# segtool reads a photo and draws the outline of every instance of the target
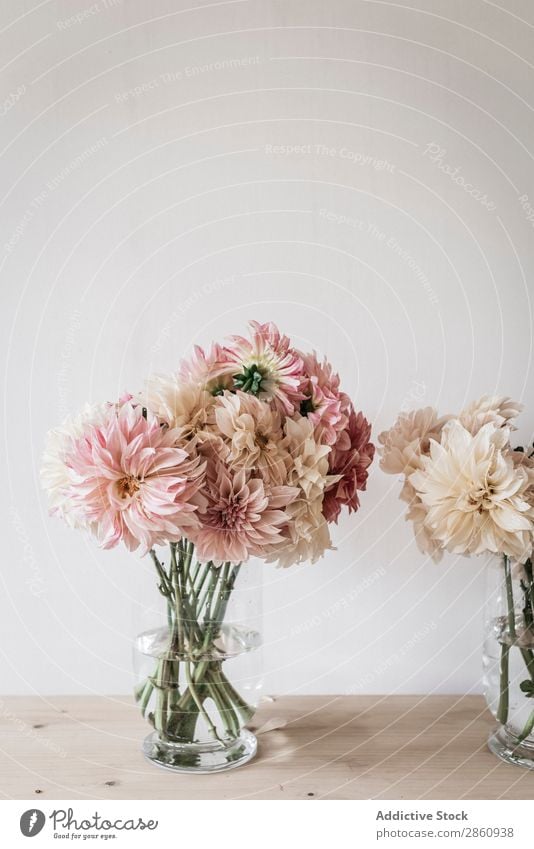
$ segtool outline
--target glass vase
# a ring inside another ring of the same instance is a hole
[[[245,727],[255,712],[261,690],[261,562],[251,561],[241,565],[196,562],[193,543],[183,540],[172,544],[165,555],[150,552],[156,570],[157,591],[155,600],[142,606],[143,627],[134,644],[135,697],[143,716],[153,729],[143,743],[143,752],[148,759],[159,766],[182,772],[203,773],[230,769],[244,764],[255,755],[257,747],[256,737]]]
[[[532,560],[528,560],[522,564],[511,561],[507,556],[498,556],[488,565],[486,613],[486,628],[484,650],[484,678],[486,701],[499,726],[489,737],[488,744],[491,751],[505,762],[534,769],[534,586]]]

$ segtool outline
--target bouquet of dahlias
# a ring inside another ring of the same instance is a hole
[[[252,557],[286,566],[318,558],[332,546],[328,526],[337,520],[343,507],[356,512],[374,454],[369,423],[340,388],[340,382],[329,363],[295,349],[273,324],[251,323],[250,337],[233,336],[226,344],[214,344],[208,352],[196,346],[193,358],[182,363],[175,374],[151,376],[140,393],[124,395],[118,402],[94,405],[49,434],[42,474],[53,514],[94,535],[102,548],[111,548],[121,543],[153,558],[160,591],[168,605],[168,651],[159,658],[156,670],[138,688],[137,697],[143,712],[164,739],[194,741],[197,718],[201,715],[215,741],[236,733],[240,718],[249,718],[251,710],[224,675],[217,647],[226,608],[242,564]],[[168,560],[155,548],[168,545]],[[209,716],[208,701],[218,716]]]
[[[522,560],[529,556],[532,549],[534,526],[534,463],[523,450],[513,450],[510,441],[514,420],[523,407],[509,398],[484,396],[463,410],[457,417],[449,415],[440,417],[432,407],[401,414],[392,428],[380,434],[381,454],[380,466],[385,472],[405,476],[400,498],[408,504],[407,518],[413,522],[416,540],[422,552],[439,561],[444,550],[460,554],[479,554],[487,551]]]
[[[439,417],[435,409],[429,407],[400,415],[391,429],[378,436],[381,447],[381,467],[386,473],[403,475],[404,481],[400,496],[408,505],[406,518],[412,521],[416,540],[421,551],[438,561],[444,550],[461,555],[492,553],[501,557],[505,615],[493,622],[495,634],[500,646],[499,673],[499,693],[495,711],[496,718],[505,726],[509,718],[511,682],[510,675],[510,648],[519,647],[520,663],[514,674],[514,682],[520,684],[515,706],[514,745],[516,749],[531,735],[534,728],[534,708],[525,699],[534,699],[534,586],[532,560],[534,537],[534,454],[512,446],[511,437],[515,419],[523,407],[507,397],[484,396],[457,415]],[[506,759],[504,752],[496,752]]]

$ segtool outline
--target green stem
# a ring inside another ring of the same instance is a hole
[[[156,690],[156,704],[154,714],[154,726],[157,732],[166,737],[166,691],[163,685],[164,664],[164,660],[161,658],[158,662],[154,679],[154,686]]]
[[[197,562],[194,567],[191,568],[188,573],[188,579],[190,592],[196,597],[196,581],[199,574],[201,568],[201,564]]]
[[[222,719],[227,733],[230,737],[235,736],[239,733],[239,727],[238,722],[232,707],[227,705],[223,698],[218,687],[212,683],[210,679],[206,675],[206,684],[209,696],[213,700],[218,712]]]
[[[149,552],[160,578],[160,584],[158,588],[162,594],[168,598],[172,595],[172,587],[168,576],[156,555],[155,551],[152,548]]]
[[[509,710],[509,691],[510,687],[509,672],[509,657],[511,647],[517,643],[516,620],[512,578],[509,558],[505,554],[503,558],[507,606],[508,642],[501,645],[500,679],[500,696],[497,714],[498,721],[505,725],[508,720]],[[531,680],[534,681],[534,653],[530,649],[518,646]],[[523,731],[524,736],[520,736],[520,742],[531,733],[533,725],[529,725],[530,721],[534,722],[534,711],[524,728],[528,728],[527,732]],[[525,620],[528,618],[523,611]],[[525,621],[526,626],[529,622]]]
[[[197,616],[200,615],[201,610],[201,606],[199,606],[199,601],[200,595],[211,568],[211,564],[209,562],[204,565],[203,573],[202,572],[195,595],[196,597],[196,610]]]
[[[507,601],[508,621],[510,640],[512,642],[516,640],[515,615],[515,608],[513,594],[513,588],[511,571],[509,559],[507,555],[504,555],[504,561],[505,577]]]
[[[254,714],[254,710],[240,695],[235,689],[223,672],[221,663],[218,667],[219,682],[240,713],[245,722],[249,721]]]
[[[507,723],[509,710],[509,658],[510,646],[507,644],[501,644],[500,674],[500,694],[499,703],[497,711],[497,718],[500,723],[504,725]]]
[[[143,717],[145,716],[146,710],[155,686],[153,684],[148,678],[138,692],[138,696],[136,693],[136,700],[138,703]]]
[[[205,708],[204,707],[203,702],[198,693],[196,682],[193,682],[190,666],[190,662],[188,661],[185,666],[186,672],[186,677],[190,692],[196,704],[206,723],[211,734],[217,741],[222,742],[218,734],[217,730]]]
[[[245,722],[252,716],[253,710],[234,689],[222,671],[222,659],[214,644],[220,632],[240,568],[228,562],[219,567],[210,562],[203,565],[197,562],[193,567],[194,545],[183,537],[179,542],[170,544],[170,565],[166,571],[154,551],[150,553],[158,574],[160,592],[167,598],[167,615],[169,634],[169,652],[158,660],[154,675],[146,680],[135,694],[144,716],[155,692],[155,708],[148,716],[160,736],[168,739],[193,742],[198,718],[202,716],[213,739],[223,742],[205,703],[208,698],[215,708],[225,734],[234,737],[239,735],[241,717]],[[184,671],[186,685],[180,692],[180,668]]]
[[[530,614],[531,620],[534,620],[534,579],[532,561],[529,557],[524,565],[524,568],[527,579],[527,602],[530,609]]]
[[[171,545],[171,576],[174,599],[174,605],[177,639],[177,650],[179,654],[185,654],[184,623],[183,609],[180,586],[178,567],[176,560],[176,549]]]
[[[521,648],[520,651],[522,657],[524,661],[531,679],[534,683],[534,654],[531,649]]]
[[[207,575],[209,578],[208,584],[201,599],[198,601],[197,608],[198,617],[199,616],[204,608],[204,624],[210,619],[210,609],[218,578],[218,571],[210,561],[207,565]]]
[[[500,673],[500,694],[497,712],[497,718],[500,723],[504,725],[508,721],[509,709],[509,665],[510,641],[515,638],[515,613],[513,603],[513,592],[511,584],[511,579],[508,556],[503,555],[503,564],[504,568],[507,606],[508,635],[504,631],[504,638],[506,642],[501,643]]]
[[[189,542],[185,542],[185,550],[183,554],[183,574],[184,592],[185,592],[191,564],[192,556],[194,549],[194,545]]]
[[[167,597],[167,623],[169,634],[170,635],[172,634],[175,628],[174,612],[173,607],[171,600]]]
[[[230,597],[232,592],[242,564],[239,564],[234,567],[233,572],[227,580],[224,592],[224,597],[221,605],[217,613],[218,624],[221,625],[225,617]]]
[[[530,715],[521,733],[517,739],[517,745],[523,742],[532,732],[534,728],[534,709]]]

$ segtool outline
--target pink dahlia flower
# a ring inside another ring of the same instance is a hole
[[[334,373],[332,367],[325,358],[322,364],[317,359],[315,352],[308,354],[301,354],[304,363],[305,377],[301,387],[305,395],[305,399],[302,403],[301,410],[313,423],[322,442],[332,446],[336,441],[340,432],[346,427],[348,420],[347,412],[350,402],[347,395],[340,391],[340,383],[338,374]]]
[[[274,323],[261,324],[251,320],[251,340],[241,336],[231,336],[231,344],[226,350],[234,366],[234,378],[235,388],[257,396],[260,400],[271,401],[288,415],[292,415],[299,406],[304,397],[300,389],[303,376],[303,363],[299,354],[291,347],[289,338],[281,334]]]
[[[143,554],[155,545],[179,540],[182,535],[197,527],[199,523],[197,512],[204,502],[198,493],[206,469],[197,456],[193,460],[185,450],[175,447],[177,431],[161,427],[156,416],[150,412],[143,416],[143,408],[127,402],[118,408],[112,407],[101,424],[88,426],[73,443],[71,449],[64,459],[67,468],[69,483],[66,493],[74,511],[95,534],[103,548],[113,548],[122,540],[130,551],[141,547]]]
[[[277,541],[280,535],[280,529],[288,519],[283,508],[297,496],[297,489],[287,486],[268,487],[261,478],[252,478],[245,468],[234,471],[221,461],[215,458],[208,465],[205,484],[202,493],[208,504],[201,517],[203,526],[188,535],[196,545],[196,555],[201,562],[213,561],[217,565],[227,562],[237,564],[253,556],[263,556],[266,547]]]
[[[194,346],[194,353],[192,357],[181,361],[178,373],[179,381],[192,383],[214,394],[220,394],[223,390],[232,388],[233,384],[232,375],[235,369],[226,349],[215,342],[207,353],[198,345]]]
[[[341,475],[340,479],[326,491],[323,503],[323,513],[328,522],[337,522],[342,506],[346,505],[350,513],[357,510],[360,504],[358,495],[358,491],[365,491],[368,474],[368,469],[374,457],[375,447],[370,441],[371,426],[362,413],[357,413],[350,408],[347,427],[339,433],[337,441],[332,447],[329,457],[329,474],[334,475]]]
[[[90,524],[85,517],[75,513],[73,502],[69,495],[72,473],[66,459],[72,454],[76,442],[89,428],[104,425],[114,405],[107,403],[92,405],[87,404],[78,415],[68,417],[61,426],[49,431],[47,435],[40,474],[43,489],[47,492],[51,515],[61,518],[74,528],[87,528]]]

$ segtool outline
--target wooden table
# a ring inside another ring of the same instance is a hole
[[[0,791],[2,798],[83,799],[438,799],[534,799],[534,773],[499,762],[486,748],[486,739],[493,722],[480,696],[284,696],[262,705],[250,727],[260,732],[258,757],[243,768],[212,776],[186,776],[161,770],[142,759],[140,744],[148,729],[131,700],[125,697],[58,696],[54,697],[0,697]]]

